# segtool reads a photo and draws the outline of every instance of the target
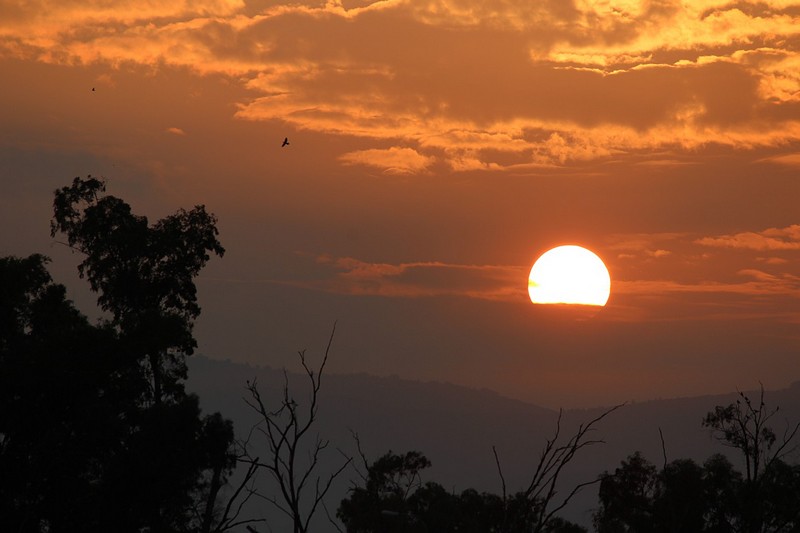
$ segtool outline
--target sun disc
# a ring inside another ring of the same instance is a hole
[[[528,292],[532,302],[538,304],[570,304],[604,306],[608,301],[610,294],[610,275],[605,265],[597,255],[583,247],[572,245],[555,247],[541,255],[534,264],[529,274]]]

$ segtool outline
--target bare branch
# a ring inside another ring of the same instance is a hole
[[[306,445],[306,438],[317,417],[322,376],[330,353],[336,327],[335,322],[321,362],[316,372],[308,363],[305,350],[298,351],[300,362],[310,385],[309,397],[302,408],[290,393],[288,372],[284,369],[284,380],[280,403],[273,411],[267,408],[258,389],[256,381],[246,383],[251,398],[245,398],[245,402],[259,415],[260,421],[250,432],[245,447],[249,445],[250,437],[255,433],[262,436],[269,454],[267,460],[247,459],[251,467],[266,469],[279,489],[280,497],[254,494],[259,498],[268,502],[292,519],[294,533],[307,533],[311,520],[326,496],[333,482],[351,462],[352,458],[340,452],[346,459],[340,467],[324,479],[317,474],[321,455],[329,446],[329,442],[317,436],[314,442]]]
[[[579,451],[588,446],[604,443],[603,439],[588,439],[587,435],[594,430],[595,425],[626,403],[609,408],[588,422],[580,424],[577,429],[567,440],[564,444],[558,444],[561,435],[563,414],[563,410],[559,410],[553,437],[546,440],[545,445],[540,453],[538,463],[527,489],[522,493],[534,513],[534,532],[543,531],[549,521],[554,517],[555,513],[563,509],[576,494],[583,488],[599,481],[595,480],[580,483],[574,487],[558,505],[551,507],[557,493],[558,481],[563,470],[574,458]],[[494,449],[496,462],[499,470],[499,462],[496,450]]]
[[[331,516],[326,504],[325,504],[323,500],[322,505],[323,509],[325,512],[326,516],[331,524],[334,526],[339,533],[345,533],[345,532],[339,525]]]
[[[353,467],[365,483],[367,482],[368,478],[369,467],[369,463],[362,449],[360,439],[358,433],[357,433],[351,429],[350,432],[354,439],[356,443],[357,451],[361,459],[364,470],[364,473],[361,472],[358,467]]]
[[[217,527],[215,531],[220,532],[226,531],[246,522],[264,521],[262,520],[251,520],[243,522],[237,520],[243,507],[253,494],[253,484],[255,475],[258,469],[258,457],[253,461],[240,461],[237,457],[237,462],[241,462],[248,464],[248,468],[242,481],[229,499],[226,505]],[[236,510],[231,510],[243,491],[247,491],[247,495],[236,504]]]
[[[507,488],[505,479],[502,470],[500,463],[499,457],[495,446],[493,444],[492,449],[494,455],[498,473],[501,480],[502,490],[502,497],[504,505],[507,500]]]
[[[547,524],[548,521],[554,517],[556,513],[563,509],[576,494],[585,487],[601,482],[601,478],[597,479],[588,481],[580,483],[573,488],[568,495],[564,499],[561,504],[552,509],[545,517],[542,521],[542,525]]]

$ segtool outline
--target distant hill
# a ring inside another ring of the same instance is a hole
[[[366,456],[371,461],[388,451],[421,450],[434,464],[425,474],[425,480],[436,481],[456,493],[467,488],[500,493],[501,486],[492,451],[493,444],[498,450],[509,491],[521,490],[528,482],[546,438],[553,437],[558,412],[502,396],[495,392],[436,382],[420,382],[393,377],[324,374],[316,433],[332,442],[325,469],[341,459],[335,447],[352,456],[357,453],[351,430],[358,433]],[[702,417],[715,406],[735,402],[736,394],[649,401],[627,405],[602,420],[592,437],[606,442],[583,450],[564,477],[564,491],[574,483],[594,479],[605,470],[611,470],[637,449],[658,466],[664,461],[659,429],[663,432],[667,460],[686,457],[701,461],[713,453],[728,451],[701,426]],[[244,403],[246,381],[255,379],[264,398],[276,405],[284,383],[284,371],[195,356],[189,359],[188,389],[199,394],[204,411],[220,411],[234,422],[238,434],[243,435],[257,420],[257,415]],[[775,429],[783,429],[784,420],[797,420],[800,415],[800,382],[787,389],[765,393],[768,406],[780,405],[781,411],[775,418]],[[596,487],[587,488],[564,512],[565,517],[589,527],[593,508],[597,506]],[[564,411],[562,435],[568,437],[575,424],[593,419],[606,408]],[[289,387],[301,405],[306,396],[307,376],[288,372]],[[353,471],[331,491],[328,506],[333,515],[351,480],[358,477]],[[281,531],[280,518],[270,510],[270,524],[274,531]],[[335,531],[320,514],[316,531]],[[256,502],[260,512],[270,504]]]

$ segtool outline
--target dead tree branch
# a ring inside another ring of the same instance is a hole
[[[548,523],[582,488],[599,482],[599,479],[584,482],[574,486],[560,502],[556,501],[559,478],[565,468],[583,448],[606,442],[600,439],[591,439],[587,437],[595,428],[596,424],[625,404],[620,404],[606,410],[588,422],[580,424],[573,434],[564,442],[560,444],[562,427],[563,410],[559,411],[553,437],[547,440],[540,454],[536,468],[526,489],[517,495],[524,499],[528,508],[533,514],[533,532],[538,533],[544,530]],[[497,467],[504,485],[503,491],[504,507],[508,510],[504,481],[497,452],[493,447]],[[503,522],[508,523],[507,517]]]
[[[306,533],[312,519],[335,480],[351,462],[353,458],[347,457],[338,468],[324,477],[318,474],[321,456],[329,446],[329,441],[317,436],[309,442],[310,430],[317,419],[322,376],[328,359],[336,328],[334,324],[322,361],[316,371],[309,365],[304,351],[298,352],[301,364],[310,386],[308,399],[304,407],[296,401],[290,391],[288,373],[284,372],[284,383],[280,402],[276,409],[270,410],[260,392],[256,380],[248,381],[246,387],[250,397],[244,400],[259,416],[259,422],[253,429],[266,443],[267,453],[261,455],[264,459],[248,456],[245,460],[252,468],[267,470],[278,487],[279,496],[254,495],[268,502],[292,520],[294,533]]]

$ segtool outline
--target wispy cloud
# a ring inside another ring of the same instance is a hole
[[[655,259],[666,258],[674,253],[668,248],[681,245],[679,244],[687,239],[687,234],[683,233],[637,233],[635,234],[613,235],[608,237],[609,243],[608,248],[613,251],[617,251],[617,257],[624,260],[635,259],[639,260],[644,259]]]
[[[704,320],[708,319],[745,320],[768,318],[783,321],[800,320],[800,313],[788,312],[800,299],[800,276],[793,272],[792,261],[752,255],[732,263],[726,258],[702,255],[696,248],[702,248],[691,235],[680,233],[618,235],[616,247],[621,253],[608,264],[612,271],[611,300],[603,314],[607,320],[631,322]],[[529,265],[461,264],[438,261],[417,261],[393,263],[368,261],[352,257],[341,257],[324,254],[312,257],[319,269],[313,277],[301,280],[215,280],[234,283],[269,283],[349,296],[391,298],[466,298],[513,303],[528,302],[527,285]],[[666,242],[670,242],[670,252],[658,247]]]
[[[791,154],[786,154],[762,159],[762,161],[774,163],[782,165],[800,167],[800,153],[789,153]]]
[[[623,280],[614,282],[614,291],[621,294],[630,295],[645,295],[649,296],[681,293],[708,294],[728,294],[746,296],[767,296],[772,295],[784,297],[800,298],[800,279],[796,276],[785,274],[778,276],[754,269],[738,271],[741,281],[725,283],[721,282],[703,281],[695,283],[680,282],[669,280],[637,280],[629,281]]]
[[[387,174],[415,174],[423,172],[437,161],[434,157],[422,155],[415,150],[410,148],[392,147],[388,149],[373,149],[350,152],[340,156],[340,160],[348,164],[358,165],[365,165],[380,168]]]
[[[526,293],[528,266],[492,265],[464,265],[439,262],[373,263],[350,257],[335,257],[323,255],[316,258],[317,263],[329,267],[333,272],[332,277],[308,283],[308,287],[347,294],[374,295],[396,297],[461,296],[497,300],[518,300],[528,298]],[[786,272],[773,273],[754,268],[742,268],[731,273],[725,281],[705,278],[702,274],[694,279],[676,280],[667,278],[635,279],[625,276],[612,280],[612,292],[627,295],[650,297],[669,294],[722,294],[760,296],[775,296],[800,298],[800,277]],[[665,251],[644,249],[643,255],[631,255],[640,261],[646,258],[665,258],[674,254]],[[786,262],[761,260],[764,264],[782,266]]]
[[[800,250],[800,225],[792,225],[782,228],[771,228],[758,232],[745,232],[734,234],[700,238],[694,242],[704,246],[765,251],[796,250]]]
[[[782,321],[797,320],[798,313],[786,313],[785,308],[796,306],[800,297],[800,279],[796,274],[796,265],[800,260],[800,226],[792,225],[787,227],[704,237],[688,233],[644,233],[609,236],[608,248],[617,254],[613,256],[612,297],[620,307],[619,319],[640,321],[653,320],[689,320],[715,318],[747,320],[766,317]]]
[[[395,264],[367,262],[353,258],[322,255],[316,259],[319,264],[329,266],[335,274],[329,279],[301,283],[304,287],[351,295],[412,298],[448,296],[496,300],[521,301],[527,298],[527,272],[523,267],[488,265],[463,265],[438,262],[415,262]]]

